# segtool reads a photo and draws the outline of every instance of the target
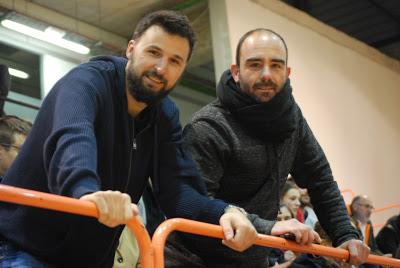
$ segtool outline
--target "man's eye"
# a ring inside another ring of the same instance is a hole
[[[159,56],[160,54],[158,51],[154,50],[150,50],[149,52],[150,54],[155,56]]]
[[[180,65],[180,61],[179,61],[175,59],[171,59],[171,63],[175,65]]]
[[[272,64],[272,66],[271,67],[275,69],[280,69],[282,66],[279,64]]]

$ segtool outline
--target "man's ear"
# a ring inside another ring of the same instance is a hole
[[[232,76],[234,79],[237,84],[239,81],[239,69],[237,65],[235,64],[231,64],[230,68]]]
[[[291,73],[291,67],[287,67],[287,77],[288,79]]]
[[[126,51],[126,57],[129,59],[132,54],[134,50],[135,44],[136,44],[135,40],[130,40],[128,43],[128,45]]]

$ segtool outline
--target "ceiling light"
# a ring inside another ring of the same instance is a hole
[[[53,37],[56,38],[63,38],[65,36],[66,32],[60,29],[50,26],[46,28],[44,32],[48,35]]]
[[[1,21],[2,26],[7,28],[24,34],[37,39],[50,43],[69,50],[73,51],[80,54],[87,54],[91,51],[89,48],[80,44],[61,38],[64,36],[65,32],[62,31],[53,27],[48,27],[45,31],[41,31],[20,23],[10,20],[6,19]]]
[[[29,78],[29,74],[25,72],[15,69],[12,68],[8,68],[9,72],[10,75],[13,76],[23,79],[27,79]]]

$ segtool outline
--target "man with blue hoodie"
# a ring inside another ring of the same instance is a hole
[[[256,240],[256,231],[241,210],[217,199],[211,200],[205,196],[205,189],[193,163],[181,146],[181,129],[177,107],[166,95],[172,90],[182,73],[191,54],[194,43],[194,34],[186,17],[171,11],[160,11],[149,14],[139,22],[126,50],[127,59],[116,57],[98,57],[73,69],[56,84],[44,101],[31,132],[13,165],[4,178],[4,184],[67,196],[94,202],[99,210],[99,220],[12,204],[0,203],[0,267],[111,267],[123,223],[139,213],[136,204],[141,195],[149,177],[162,209],[168,217],[183,217],[213,223],[220,223],[224,231],[224,243],[234,249],[242,251],[250,246]]]

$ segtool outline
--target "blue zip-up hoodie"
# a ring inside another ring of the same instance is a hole
[[[85,194],[101,190],[118,190],[130,194],[132,201],[136,203],[142,194],[147,178],[151,178],[160,205],[167,217],[184,217],[213,223],[217,223],[227,204],[219,200],[211,200],[204,196],[205,188],[198,174],[194,163],[181,147],[181,129],[178,110],[175,105],[168,97],[153,107],[146,108],[139,116],[144,117],[145,123],[141,131],[133,138],[132,131],[133,119],[128,115],[125,85],[125,68],[127,59],[108,56],[95,58],[87,63],[79,65],[58,81],[44,101],[31,131],[14,163],[1,183],[9,185],[78,198]],[[110,228],[98,223],[97,219],[12,204],[0,203],[0,235],[24,250],[59,266],[72,267],[111,267],[117,243],[122,227]],[[132,149],[135,138],[136,149]]]

